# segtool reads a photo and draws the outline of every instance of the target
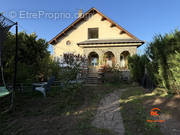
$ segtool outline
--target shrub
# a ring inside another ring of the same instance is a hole
[[[169,82],[170,82],[170,89],[174,92],[180,94],[180,52],[179,54],[176,50],[175,54],[174,54],[170,56],[168,61],[169,67],[169,69],[172,74],[172,76]]]
[[[116,65],[112,67],[108,66],[103,66],[102,65],[101,70],[103,73],[103,79],[102,77],[103,81],[104,82],[113,83],[117,83],[121,81],[122,81],[122,75],[120,69],[118,65]]]
[[[130,70],[131,79],[134,81],[136,81],[140,83],[141,83],[142,79],[144,75],[145,69],[145,65],[147,65],[149,60],[148,59],[146,55],[139,56],[137,55],[132,55],[134,56],[129,56],[128,59],[128,66]]]
[[[159,85],[157,86],[160,86],[166,88],[170,92],[174,92],[179,93],[179,84],[180,76],[178,75],[177,75],[179,71],[179,63],[180,43],[180,31],[176,30],[174,32],[167,34],[163,35],[158,35],[154,37],[154,39],[149,45],[146,51],[146,53],[151,61],[151,64],[148,64],[153,68],[151,69],[149,68],[152,73],[153,81]]]

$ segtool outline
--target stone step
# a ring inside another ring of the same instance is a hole
[[[87,79],[86,81],[91,82],[97,82],[99,80],[95,79],[97,80],[90,79]]]
[[[100,75],[88,75],[88,77],[98,77]]]
[[[97,76],[89,75],[86,77],[92,77],[96,78],[100,76]]]
[[[91,82],[98,82],[100,80],[98,79],[86,79],[86,81]]]
[[[97,73],[89,72],[86,79],[86,84],[99,84],[102,82],[100,80],[101,76]]]
[[[101,85],[99,84],[89,84],[85,83],[84,86],[88,86],[93,87]]]
[[[86,82],[85,84],[103,84],[99,82],[94,83],[90,82]]]
[[[88,79],[87,78],[86,83],[100,83],[102,82],[98,79]]]
[[[98,77],[87,76],[87,79],[98,79]]]
[[[87,79],[94,80],[92,79],[96,80],[100,78],[99,77],[87,77]]]
[[[100,75],[94,75],[88,74],[88,77],[100,77]]]

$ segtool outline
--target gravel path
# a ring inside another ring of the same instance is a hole
[[[117,135],[123,135],[124,133],[124,129],[122,117],[120,111],[120,105],[119,100],[120,94],[122,90],[118,90],[114,92],[110,94],[109,94],[103,98],[100,102],[100,104],[97,110],[97,113],[94,120],[93,119],[92,125],[98,128],[102,128],[111,130],[117,133]]]

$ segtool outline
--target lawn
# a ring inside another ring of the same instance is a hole
[[[165,89],[161,88],[157,88],[151,92],[146,91],[142,88],[138,86],[134,87],[127,87],[127,90],[122,93],[120,101],[121,105],[121,111],[125,128],[125,135],[132,135],[136,132],[136,135],[169,135],[173,134],[173,130],[175,129],[180,132],[180,108],[180,96],[176,95],[168,95],[165,90]],[[158,108],[161,110],[160,114],[160,118],[157,118],[165,121],[163,123],[155,122],[150,123],[146,121],[148,120],[152,120],[157,119],[150,115],[150,111],[154,108]],[[177,131],[176,134],[178,134]]]
[[[116,84],[105,84],[98,86],[93,87],[87,86],[77,86],[69,87],[65,90],[61,88],[52,88],[50,92],[49,91],[46,98],[44,98],[41,93],[31,91],[27,89],[23,93],[19,92],[16,93],[15,101],[16,105],[15,111],[11,113],[0,115],[0,134],[3,135],[58,135],[56,134],[63,135],[111,135],[116,134],[111,131],[104,129],[99,129],[92,126],[91,122],[94,118],[98,106],[101,99],[106,95],[118,89],[123,89],[120,99],[119,99],[122,116],[125,129],[125,135],[162,135],[160,123],[149,123],[145,120],[151,119],[150,110],[155,107],[159,107],[162,111],[162,114],[166,114],[170,115],[172,119],[178,120],[176,124],[179,124],[180,120],[179,118],[180,112],[179,108],[180,96],[168,95],[161,89],[157,88],[152,92],[146,92],[142,87],[138,86],[134,86],[131,84],[118,83]],[[0,104],[2,107],[2,99]],[[171,123],[167,123],[168,125],[173,124]],[[3,100],[8,101],[6,98]]]
[[[103,129],[98,129],[91,126],[91,121],[96,113],[96,109],[101,98],[105,95],[113,91],[113,88],[110,86],[85,87],[78,87],[78,92],[73,92],[74,90],[70,93],[66,92],[59,88],[52,88],[48,95],[45,99],[41,94],[37,92],[33,92],[30,90],[26,90],[22,93],[17,92],[16,94],[15,101],[16,105],[15,112],[3,115],[0,116],[0,131],[1,135],[25,135],[23,134],[30,135],[55,135],[59,134],[74,135],[85,135],[83,134],[90,135],[100,135],[98,134],[111,135],[113,132]],[[73,96],[68,96],[68,95],[76,94]],[[9,99],[3,99],[7,101]],[[68,88],[71,89],[73,88]]]

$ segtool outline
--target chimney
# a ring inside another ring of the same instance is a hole
[[[81,8],[78,13],[78,18],[82,16],[83,14],[83,10]]]

